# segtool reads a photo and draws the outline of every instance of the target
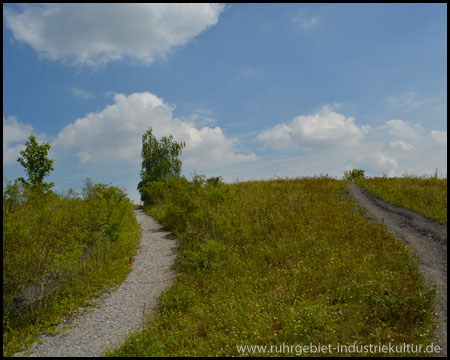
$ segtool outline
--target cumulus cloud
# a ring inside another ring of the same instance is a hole
[[[26,149],[24,144],[26,140],[32,132],[33,130],[32,126],[24,123],[19,122],[15,116],[8,116],[6,119],[3,114],[3,163],[9,165],[14,163],[20,155],[21,150]]]
[[[347,117],[332,110],[326,104],[317,114],[309,115],[302,115],[297,117],[290,123],[283,123],[262,132],[257,138],[267,146],[282,151],[289,151],[303,149],[314,149],[333,146],[337,144],[351,146],[357,144],[371,128],[367,126],[358,126],[354,124],[355,119],[351,117]]]
[[[415,125],[411,125],[404,121],[399,119],[394,119],[386,122],[384,128],[386,128],[389,135],[402,138],[411,139],[417,139],[418,135],[423,129],[420,125],[416,124]]]
[[[68,125],[60,132],[52,145],[58,152],[71,149],[82,164],[110,163],[120,161],[140,163],[141,140],[142,136],[151,126],[155,135],[159,138],[163,136],[172,135],[177,141],[184,140],[187,146],[183,151],[183,161],[194,166],[213,166],[219,164],[224,165],[241,162],[257,160],[256,155],[238,153],[238,139],[227,137],[219,127],[212,128],[207,126],[198,129],[193,122],[174,118],[172,114],[173,108],[157,96],[149,92],[129,94],[129,96],[117,93],[114,97],[114,103],[98,113],[90,113]]]
[[[429,130],[418,124],[413,124],[401,119],[392,119],[379,126],[374,127],[362,126],[357,125],[355,119],[331,110],[329,106],[325,106],[315,114],[297,116],[292,122],[278,124],[271,128],[263,131],[257,137],[263,147],[277,150],[279,154],[272,161],[273,166],[270,171],[281,176],[298,176],[302,174],[328,174],[334,176],[342,176],[344,170],[355,168],[364,169],[369,176],[385,174],[400,176],[406,171],[420,175],[431,173],[438,167],[440,174],[446,174],[447,168],[446,150],[447,142],[447,131]],[[282,168],[277,164],[283,164]]]
[[[4,18],[6,26],[11,30],[15,39],[27,43],[41,56],[54,60],[71,60],[76,65],[87,65],[93,67],[126,57],[137,59],[145,63],[152,63],[156,58],[164,57],[173,47],[186,44],[203,31],[217,23],[220,14],[225,7],[221,4],[200,4],[134,3],[128,4],[63,3],[59,4],[33,5],[22,5],[22,12],[16,12],[9,8],[4,8]]]

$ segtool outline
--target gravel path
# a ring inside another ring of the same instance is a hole
[[[143,320],[143,310],[147,314],[154,309],[160,294],[171,284],[174,274],[172,268],[175,258],[176,241],[168,238],[169,233],[162,230],[162,226],[141,210],[134,210],[138,222],[142,230],[142,237],[140,247],[134,261],[133,268],[126,280],[122,283],[119,289],[101,298],[97,307],[91,313],[84,308],[80,309],[80,315],[72,320],[59,325],[60,333],[55,336],[43,336],[39,339],[46,342],[40,345],[38,340],[31,347],[32,356],[40,357],[49,356],[59,357],[78,356],[101,356],[105,351],[107,347],[115,347],[125,340],[128,334],[133,331],[141,328]],[[61,329],[70,325],[71,329],[65,331]],[[14,356],[23,356],[23,353],[18,353]]]
[[[392,205],[376,198],[366,191],[351,183],[349,186],[350,193],[357,203],[367,210],[368,215],[376,221],[381,222],[384,218],[384,223],[390,231],[405,242],[410,247],[414,249],[416,253],[420,258],[420,269],[429,283],[437,286],[437,299],[435,308],[438,315],[439,327],[436,331],[442,350],[437,356],[447,357],[447,228],[425,217],[410,210]]]

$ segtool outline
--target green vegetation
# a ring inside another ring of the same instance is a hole
[[[79,306],[91,304],[107,287],[115,287],[125,279],[130,269],[129,263],[136,250],[140,237],[140,228],[132,211],[132,204],[122,189],[110,185],[94,184],[88,179],[85,184],[81,197],[72,190],[59,194],[48,189],[54,184],[46,184],[41,181],[52,169],[52,161],[46,158],[48,146],[39,146],[31,136],[26,149],[22,154],[23,158],[18,159],[28,172],[29,182],[17,178],[13,184],[9,183],[3,190],[3,356],[10,356],[34,341],[39,334],[53,332],[56,325],[65,317],[76,311]]]
[[[381,177],[358,179],[355,183],[367,190],[375,196],[392,204],[410,209],[422,214],[429,218],[439,222],[443,225],[447,225],[447,179],[439,179],[436,174],[430,177],[405,176],[401,178],[393,178]]]
[[[217,178],[207,179],[196,175],[191,181],[179,177],[153,184],[153,204],[146,211],[176,233],[178,239],[177,276],[173,286],[161,297],[158,309],[145,330],[132,336],[120,348],[107,355],[122,356],[239,356],[237,345],[252,345],[341,344],[430,344],[437,314],[433,312],[435,290],[426,289],[424,280],[418,269],[418,260],[409,249],[386,231],[382,225],[368,222],[348,196],[345,182],[326,177],[248,182],[225,185]]]
[[[152,201],[148,196],[149,189],[147,187],[151,188],[154,182],[166,182],[170,177],[180,177],[182,163],[179,158],[182,150],[185,146],[185,142],[178,142],[174,141],[172,135],[162,137],[159,142],[152,132],[152,127],[142,137],[142,149],[141,154],[143,161],[142,160],[141,180],[137,187],[141,194],[141,200],[148,206],[148,201]]]
[[[38,144],[34,135],[31,134],[25,144],[26,146],[25,150],[20,151],[21,156],[17,160],[26,170],[28,177],[28,182],[22,178],[18,178],[25,186],[30,187],[34,190],[46,191],[53,187],[55,183],[44,183],[43,181],[44,177],[48,176],[51,170],[55,170],[52,165],[53,161],[47,157],[50,146],[49,142],[41,145]]]
[[[364,178],[364,170],[356,169],[354,169],[350,171],[344,171],[344,179],[352,182],[356,180],[357,179]]]

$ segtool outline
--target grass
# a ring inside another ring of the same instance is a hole
[[[431,344],[436,316],[433,309],[435,291],[426,288],[424,279],[418,269],[418,260],[408,248],[386,231],[382,225],[368,222],[347,195],[346,182],[322,177],[312,178],[245,182],[228,185],[218,184],[212,186],[201,179],[172,181],[165,187],[163,199],[147,209],[148,213],[176,232],[178,238],[177,277],[172,287],[162,295],[156,314],[149,318],[146,329],[133,335],[119,348],[106,354],[110,356],[221,356],[268,355],[263,353],[240,352],[237,347],[247,345],[270,345],[341,344]],[[385,356],[381,351],[374,354],[358,354]]]
[[[128,261],[135,253],[140,237],[140,229],[132,211],[132,205],[120,189],[100,184],[87,183],[83,199],[71,192],[65,195],[50,193],[46,195],[27,192],[17,186],[8,186],[3,195],[3,356],[11,356],[18,351],[26,348],[41,334],[54,334],[56,325],[63,319],[77,312],[79,306],[92,305],[107,288],[113,288],[121,283],[126,277],[130,269]]]
[[[447,225],[447,179],[438,179],[436,175],[431,177],[427,177],[405,176],[401,178],[391,178],[381,177],[358,179],[354,182],[367,190],[376,197],[393,204],[399,206],[413,210],[443,225]]]

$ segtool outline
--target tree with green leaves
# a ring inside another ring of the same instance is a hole
[[[141,154],[142,158],[141,180],[137,187],[140,192],[142,198],[142,189],[150,182],[166,181],[172,177],[179,177],[181,173],[181,169],[182,163],[179,157],[183,148],[186,146],[184,141],[177,142],[174,140],[172,135],[164,136],[159,140],[153,135],[151,126],[142,137],[142,150]]]
[[[36,141],[36,137],[32,134],[31,134],[25,144],[26,148],[20,152],[21,156],[17,160],[25,169],[28,176],[28,181],[22,178],[18,179],[27,187],[31,188],[33,190],[38,190],[46,191],[53,187],[55,183],[44,183],[43,180],[54,169],[52,165],[54,160],[48,158],[48,151],[50,148],[50,143],[44,143],[41,145]]]

